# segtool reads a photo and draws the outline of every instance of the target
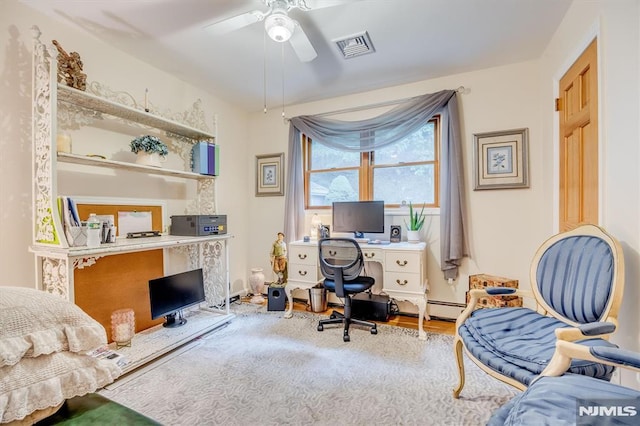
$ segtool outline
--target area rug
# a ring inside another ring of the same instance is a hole
[[[327,327],[320,333],[316,328],[319,315],[294,311],[294,319],[283,319],[283,312],[268,312],[265,307],[244,304],[233,308],[237,317],[227,326],[202,338],[179,355],[151,366],[124,384],[100,391],[102,395],[131,408],[165,425],[484,425],[492,412],[516,394],[515,390],[488,376],[468,360],[466,384],[460,399],[456,400],[451,395],[458,378],[453,349],[453,337],[429,333],[426,341],[419,341],[416,330],[380,325],[377,336],[355,326],[351,332],[351,342],[343,343],[341,327]]]

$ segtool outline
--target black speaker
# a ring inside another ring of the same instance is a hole
[[[390,241],[392,242],[396,242],[396,243],[401,241],[401,226],[394,225],[390,225]]]
[[[268,291],[268,302],[267,311],[284,311],[286,303],[286,296],[284,286],[269,286]]]

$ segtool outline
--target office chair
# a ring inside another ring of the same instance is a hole
[[[373,278],[359,275],[364,267],[364,258],[359,245],[355,240],[346,238],[328,238],[319,240],[318,244],[319,260],[321,272],[325,278],[324,286],[328,291],[335,292],[336,296],[344,299],[344,314],[333,311],[329,319],[320,320],[317,327],[317,331],[323,331],[325,324],[344,324],[343,340],[346,342],[350,341],[349,328],[351,324],[361,325],[370,328],[371,334],[377,334],[377,328],[375,323],[351,318],[352,300],[351,295],[362,292],[371,288],[375,282]]]

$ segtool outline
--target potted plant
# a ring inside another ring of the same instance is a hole
[[[419,232],[423,226],[426,217],[424,214],[424,204],[419,214],[418,211],[413,209],[412,203],[410,201],[409,206],[409,222],[405,221],[408,230],[407,235],[408,242],[412,243],[416,243],[420,241]]]
[[[159,138],[149,135],[145,135],[136,138],[131,141],[130,146],[132,152],[137,154],[137,158],[136,163],[146,165],[161,167],[161,161],[168,153],[167,145],[162,142]]]

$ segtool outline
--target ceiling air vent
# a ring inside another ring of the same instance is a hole
[[[345,59],[351,58],[375,52],[375,48],[374,48],[367,32],[365,32],[334,41],[343,55]]]

